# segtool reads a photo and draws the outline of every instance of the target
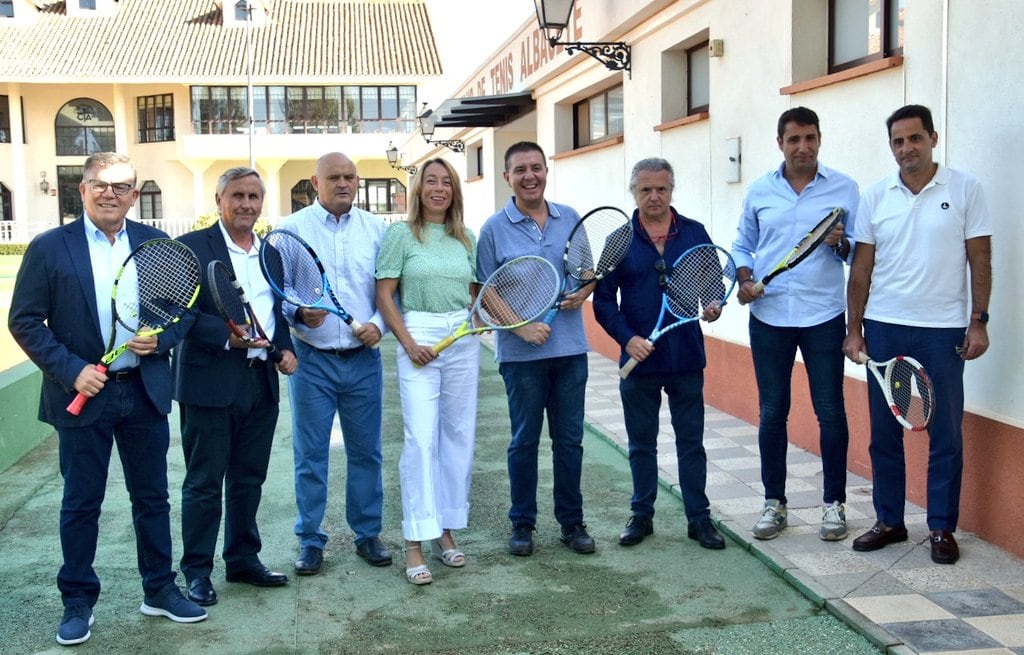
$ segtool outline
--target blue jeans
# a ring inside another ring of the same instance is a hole
[[[583,522],[581,482],[583,449],[582,445],[585,391],[588,374],[587,355],[578,355],[519,362],[503,362],[499,368],[507,391],[512,434],[507,453],[511,495],[511,506],[508,515],[512,524],[535,525],[537,515],[538,453],[541,430],[546,412],[552,444],[554,516],[561,526],[570,527]]]
[[[962,426],[964,402],[963,377],[964,363],[954,349],[963,343],[965,328],[932,328],[904,326],[864,320],[864,334],[870,357],[877,361],[884,361],[898,355],[907,355],[916,359],[923,365],[932,383],[935,396],[935,410],[929,430],[929,453],[927,477],[927,521],[929,529],[955,531],[958,523],[963,461]],[[906,489],[906,473],[902,426],[893,418],[881,392],[873,380],[869,380],[869,406],[871,421],[870,453],[873,472],[873,499],[877,518],[889,526],[903,526]]]
[[[298,512],[295,530],[302,546],[324,547],[329,536],[321,529],[327,503],[330,438],[335,415],[339,417],[347,461],[346,482],[346,519],[355,536],[357,544],[380,533],[382,525],[383,496],[381,428],[382,424],[382,371],[380,350],[367,348],[346,358],[320,352],[296,339],[294,346],[301,363],[289,380],[292,413],[296,500]]]
[[[629,444],[629,460],[633,482],[632,513],[647,518],[653,518],[658,486],[657,442],[662,388],[667,393],[675,443],[680,488],[688,521],[692,523],[710,516],[709,501],[705,491],[707,466],[707,459],[703,444],[704,416],[703,388],[704,380],[703,371],[677,373],[664,377],[634,375],[620,381],[620,393]]]
[[[64,490],[60,514],[60,535],[64,562],[56,578],[65,606],[80,603],[94,606],[100,593],[100,581],[93,567],[96,552],[101,508],[104,497],[112,448],[115,442],[131,503],[132,521],[136,537],[137,563],[146,595],[153,595],[177,577],[173,569],[167,479],[167,458],[169,435],[167,417],[156,410],[147,396],[141,377],[122,382],[109,381],[102,392],[111,396],[97,420],[89,426],[59,429],[59,457]]]
[[[786,456],[788,445],[787,421],[791,405],[791,383],[796,349],[800,349],[807,373],[812,405],[818,421],[823,475],[823,503],[846,502],[846,467],[849,436],[843,391],[844,363],[842,344],[846,334],[844,313],[824,323],[809,327],[780,327],[769,325],[750,315],[749,329],[751,348],[759,396],[760,423],[758,432],[762,482],[765,488],[765,497],[786,504]]]

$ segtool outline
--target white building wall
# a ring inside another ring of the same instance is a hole
[[[1024,99],[1019,63],[1024,60],[1024,9],[1018,0],[906,0],[903,64],[840,82],[785,94],[783,88],[826,74],[827,6],[824,0],[657,0],[627,3],[608,0],[577,0],[577,20],[571,39],[628,42],[632,47],[633,75],[609,71],[588,56],[559,53],[513,78],[509,87],[493,90],[484,83],[494,63],[512,60],[512,70],[519,72],[519,47],[537,26],[528,24],[510,38],[454,95],[534,91],[536,133],[506,139],[502,128],[493,130],[496,166],[493,178],[500,179],[500,151],[518,138],[533,138],[551,155],[548,196],[584,211],[604,203],[634,208],[627,188],[630,167],[642,157],[661,156],[672,162],[678,176],[674,204],[683,213],[704,222],[717,244],[730,246],[747,187],[755,178],[778,166],[782,158],[775,140],[777,118],[783,110],[802,105],[815,109],[822,121],[821,161],[852,176],[864,188],[896,169],[887,142],[885,119],[894,109],[913,102],[931,107],[940,139],[935,159],[981,178],[996,225],[990,354],[966,366],[967,410],[1024,427],[1021,373],[1006,363],[1020,360],[1024,348],[1016,337],[1024,315],[1014,264],[1024,228],[1017,216],[1020,204],[1018,151],[1024,125],[1014,110]],[[662,130],[662,97],[677,82],[662,74],[663,52],[701,35],[724,41],[724,56],[710,59],[710,111],[707,119]],[[579,151],[572,150],[572,104],[619,82],[624,86],[625,126],[621,143]],[[705,328],[708,335],[746,345],[748,310],[734,303],[723,319]],[[505,202],[508,192],[490,198],[472,186],[467,193],[467,215],[484,215]],[[740,182],[728,182],[727,140],[738,137],[741,143]],[[862,378],[862,367],[850,366],[847,373]],[[449,157],[458,168],[466,163],[456,155]]]

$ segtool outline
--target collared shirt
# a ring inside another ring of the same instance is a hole
[[[814,178],[798,195],[785,178],[783,165],[754,181],[748,190],[732,251],[736,266],[752,268],[754,280],[760,280],[776,266],[817,223],[837,207],[846,210],[845,233],[852,246],[847,261],[852,261],[853,240],[850,235],[855,226],[859,196],[858,186],[851,178],[819,163]],[[761,321],[777,327],[807,327],[821,324],[846,311],[844,263],[829,247],[819,247],[796,267],[777,276],[765,288],[764,297],[749,305],[750,312]]]
[[[548,260],[563,277],[564,274],[563,253],[570,234],[580,217],[576,211],[567,206],[547,201],[548,217],[542,231],[536,222],[517,209],[514,196],[502,209],[488,219],[481,229],[477,250],[477,278],[482,284],[500,266],[515,258],[528,255],[540,256]],[[534,347],[510,331],[504,330],[496,331],[496,358],[502,362],[526,361],[581,354],[589,350],[583,326],[581,310],[559,310],[551,326],[551,335],[542,346]]]
[[[332,287],[345,310],[360,323],[372,322],[385,335],[386,329],[382,317],[376,309],[375,296],[376,292],[375,263],[386,227],[381,219],[370,213],[353,206],[349,213],[337,217],[332,214],[316,199],[312,204],[286,217],[277,227],[294,232],[311,245],[320,258]],[[333,314],[329,314],[322,326],[313,329],[294,321],[295,307],[284,302],[285,313],[291,323],[293,334],[302,341],[316,348],[349,349],[362,345],[345,323]]]
[[[880,181],[865,191],[858,211],[860,218],[855,235],[858,242],[874,244],[875,252],[870,291],[864,313],[865,318],[901,325],[932,327],[965,327],[969,322],[969,304],[968,265],[964,240],[993,234],[993,226],[980,182],[968,174],[939,165],[933,177],[918,194],[914,194],[903,184],[898,171]]]
[[[624,352],[625,345],[635,336],[646,338],[656,326],[661,312],[663,293],[659,285],[660,274],[655,264],[660,259],[668,265],[665,270],[670,271],[672,265],[681,255],[694,246],[712,242],[703,224],[678,214],[672,207],[676,235],[664,242],[664,252],[660,254],[652,243],[642,236],[638,210],[633,216],[634,237],[623,261],[598,283],[593,298],[595,316],[599,324],[624,350],[619,361],[624,362],[627,357]],[[703,334],[698,321],[694,321],[665,333],[657,342],[655,349],[647,359],[639,365],[633,375],[665,375],[702,370],[706,364]]]
[[[115,280],[120,269],[132,251],[133,246],[129,241],[124,222],[111,244],[106,234],[99,229],[88,215],[83,213],[84,226],[88,245],[96,298],[97,314],[105,349],[110,342],[113,316],[112,309],[111,296]],[[137,278],[127,271],[118,285],[119,296],[137,306]],[[128,349],[108,366],[111,371],[121,370],[138,366],[139,357]],[[113,345],[118,346],[132,338],[133,333],[118,322],[115,327],[116,333]],[[130,325],[137,321],[137,317],[127,316],[123,319]],[[131,294],[135,294],[135,299],[126,298]]]
[[[262,244],[257,234],[253,233],[253,245],[249,251],[245,251],[232,240],[222,221],[217,221],[227,248],[235,276],[242,287],[258,320],[268,337],[272,337],[276,326],[276,319],[274,311],[274,296],[270,286],[262,274],[259,263],[259,251]],[[247,353],[248,358],[267,359],[266,348],[250,348]]]

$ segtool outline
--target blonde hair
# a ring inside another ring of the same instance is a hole
[[[473,248],[466,230],[464,222],[464,206],[460,180],[453,166],[445,160],[440,158],[435,158],[427,161],[419,168],[412,181],[408,197],[408,216],[407,221],[410,229],[414,236],[419,242],[424,243],[423,228],[426,222],[424,215],[420,197],[423,187],[423,181],[427,168],[433,164],[439,164],[443,166],[452,183],[452,201],[446,212],[444,223],[445,227],[445,233],[461,242],[469,251]]]

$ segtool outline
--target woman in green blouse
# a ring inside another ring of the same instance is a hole
[[[451,531],[467,527],[475,431],[479,346],[477,338],[462,338],[439,355],[430,347],[464,322],[478,287],[475,276],[476,237],[464,225],[461,189],[457,172],[443,159],[429,160],[414,177],[410,188],[408,221],[389,227],[377,259],[377,307],[398,340],[397,363],[406,439],[399,466],[403,512],[407,580],[419,586],[433,581],[420,544],[430,540],[432,555],[449,567],[463,567],[467,559],[455,544]],[[394,301],[397,290],[401,307]]]

